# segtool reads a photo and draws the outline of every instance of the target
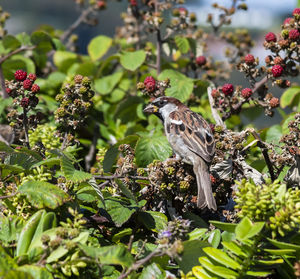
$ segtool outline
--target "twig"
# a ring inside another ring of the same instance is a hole
[[[68,134],[69,133],[65,132],[63,142],[61,148],[61,150],[64,150],[66,147],[68,139]]]
[[[85,157],[85,167],[87,171],[89,171],[91,167],[91,164],[94,158],[96,151],[97,141],[99,137],[99,124],[96,123],[94,127],[93,138],[92,143],[89,150],[88,154]]]
[[[161,61],[162,43],[161,32],[159,28],[157,28],[156,33],[156,37],[157,41],[156,44],[157,50],[156,65],[157,75],[159,75],[161,71]],[[155,2],[155,11],[157,14],[158,10],[159,1],[157,0]]]
[[[5,99],[9,97],[6,91],[5,80],[3,73],[2,67],[0,64],[0,80],[1,86],[2,98]]]
[[[134,237],[134,235],[131,235],[129,241],[128,246],[128,250],[130,253],[132,248]]]
[[[211,109],[212,115],[217,125],[221,125],[219,126],[225,127],[225,123],[222,120],[216,109],[215,109],[213,104],[214,104],[213,98],[211,94],[213,88],[215,88],[214,84],[211,83],[211,86],[208,87],[207,91],[210,105]]]
[[[23,124],[25,136],[25,143],[27,148],[30,149],[29,137],[28,132],[28,122],[27,111],[24,107],[23,110]]]
[[[257,146],[261,148],[262,152],[263,155],[269,171],[271,178],[272,182],[273,181],[275,180],[275,176],[273,167],[272,162],[271,162],[268,154],[268,150],[265,143],[262,141],[258,133],[253,129],[251,129],[251,132],[254,137],[254,138],[258,140],[257,145]]]
[[[93,177],[96,179],[109,180],[121,178],[129,178],[137,180],[148,180],[148,178],[143,176],[135,176],[123,174],[121,175],[112,175],[110,176],[96,175]]]
[[[118,279],[121,279],[128,278],[129,274],[134,271],[138,269],[149,261],[154,257],[158,256],[162,256],[164,254],[163,252],[159,250],[155,250],[149,254],[144,258],[140,260],[135,263],[124,273],[119,276]]]
[[[0,200],[10,198],[15,196],[15,194],[16,196],[18,192],[15,193],[10,195],[2,196],[0,196]]]
[[[77,20],[60,36],[60,40],[63,41],[65,41],[72,33],[82,22],[86,21],[88,17],[93,11],[93,7],[91,6],[81,12],[81,14]]]

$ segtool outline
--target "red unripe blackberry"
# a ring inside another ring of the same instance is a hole
[[[206,64],[207,61],[205,56],[198,56],[196,59],[196,63],[198,66],[202,66]]]
[[[152,92],[154,91],[156,86],[156,82],[154,78],[151,76],[149,76],[145,78],[144,83],[145,86],[148,92]]]
[[[283,59],[279,56],[278,56],[274,58],[274,64],[278,65],[277,64],[279,65],[283,63]]]
[[[227,96],[233,95],[232,94],[234,90],[234,88],[232,84],[224,84],[222,88],[222,92]]]
[[[300,34],[298,30],[297,29],[293,29],[289,31],[289,39],[293,40],[297,40],[300,36]]]
[[[270,106],[273,108],[280,106],[279,105],[279,99],[275,97],[272,97],[269,102]]]
[[[210,179],[212,184],[214,184],[218,181],[217,180],[214,176],[210,174]]]
[[[288,25],[293,18],[289,17],[285,19],[283,24],[286,25]]]
[[[106,2],[104,1],[97,1],[97,5],[98,9],[100,9],[101,10],[106,8]]]
[[[185,17],[188,13],[187,9],[183,7],[179,7],[178,9],[180,14],[183,15],[185,15]]]
[[[27,108],[29,104],[29,98],[26,97],[22,98],[21,102],[20,103],[20,104],[23,108]]]
[[[215,98],[219,97],[220,95],[220,94],[219,90],[215,89],[213,89],[211,93],[212,97]]]
[[[296,15],[300,15],[300,8],[295,8],[293,12],[294,17]]]
[[[245,97],[243,98],[248,99],[253,93],[253,91],[249,88],[244,88],[241,92],[242,97]]]
[[[27,73],[25,71],[21,70],[17,70],[14,74],[16,80],[19,81],[24,81],[26,79],[27,75]]]
[[[135,0],[130,0],[130,5],[133,6],[137,6],[137,1]]]
[[[31,91],[35,93],[39,92],[40,91],[40,87],[36,84],[33,84],[31,88]]]
[[[27,90],[30,90],[32,85],[32,81],[29,79],[25,79],[23,82],[23,88]]]
[[[12,90],[9,88],[5,88],[7,94],[9,95],[10,94]]]
[[[255,57],[251,54],[247,54],[244,58],[245,63],[248,65],[252,65],[255,61]]]
[[[272,32],[270,32],[265,35],[265,40],[268,42],[276,42],[277,40],[276,35]]]
[[[28,75],[28,79],[29,79],[34,82],[36,79],[37,78],[35,74],[31,73],[29,74]]]
[[[283,68],[281,65],[275,65],[272,67],[272,71],[273,77],[280,77],[282,74],[284,69]]]

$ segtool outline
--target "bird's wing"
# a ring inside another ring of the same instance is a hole
[[[212,159],[215,151],[215,143],[208,123],[198,114],[186,108],[185,110],[181,111],[173,111],[170,115],[170,124],[168,124],[166,128],[169,133],[175,134],[181,137],[183,141],[187,146],[190,150],[199,156],[204,160],[209,163]]]

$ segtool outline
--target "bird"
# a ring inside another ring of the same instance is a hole
[[[196,176],[197,186],[198,191],[197,198],[197,207],[201,209],[208,207],[208,209],[216,211],[217,207],[215,199],[212,192],[209,170],[209,165],[213,158],[215,151],[215,141],[210,126],[204,118],[191,110],[177,99],[173,97],[166,96],[162,96],[155,99],[149,104],[145,108],[143,111],[148,114],[153,114],[160,118],[163,123],[166,136],[176,156],[176,159],[180,159],[184,162],[193,166],[193,170]]]

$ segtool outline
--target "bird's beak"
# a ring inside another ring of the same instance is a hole
[[[152,104],[149,104],[143,111],[145,113],[150,113],[148,114],[155,113],[158,111],[158,107]]]

